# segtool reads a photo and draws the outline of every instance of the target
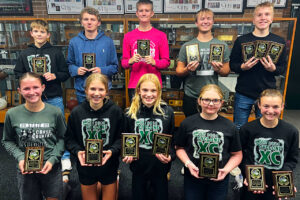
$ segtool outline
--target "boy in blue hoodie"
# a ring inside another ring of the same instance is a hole
[[[78,103],[82,103],[85,99],[85,94],[84,87],[86,78],[92,73],[99,73],[103,74],[107,76],[109,80],[109,90],[111,87],[111,81],[112,75],[116,74],[118,70],[118,62],[115,47],[111,38],[105,36],[104,32],[97,29],[101,25],[101,21],[99,11],[95,9],[90,7],[86,7],[81,11],[80,16],[80,22],[84,29],[75,37],[70,40],[68,51],[68,57],[67,61],[69,68],[70,75],[75,78],[75,86],[77,99]],[[90,68],[83,67],[83,53],[95,53],[96,67]]]

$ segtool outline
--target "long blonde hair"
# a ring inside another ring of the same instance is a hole
[[[135,90],[135,94],[132,100],[131,106],[129,108],[127,112],[127,115],[131,117],[133,119],[137,120],[137,114],[140,108],[141,100],[139,93],[141,84],[147,81],[153,82],[156,87],[158,93],[157,98],[157,99],[154,105],[153,112],[156,115],[160,115],[164,116],[165,114],[164,110],[160,107],[163,105],[166,105],[166,103],[161,99],[162,91],[159,79],[158,78],[155,74],[147,73],[149,74],[145,74],[140,78]]]

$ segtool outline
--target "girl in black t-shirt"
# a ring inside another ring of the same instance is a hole
[[[185,165],[184,182],[184,189],[185,199],[198,199],[223,200],[226,198],[228,187],[228,178],[227,174],[233,169],[239,165],[242,159],[242,154],[241,147],[237,130],[231,121],[219,115],[218,112],[222,106],[223,102],[223,94],[221,90],[217,85],[210,84],[202,87],[198,100],[198,106],[201,112],[188,117],[182,122],[178,131],[175,137],[175,143],[176,153],[178,157]],[[202,152],[219,154],[219,167],[218,176],[216,179],[199,177],[199,170],[198,166],[199,160],[199,154]]]

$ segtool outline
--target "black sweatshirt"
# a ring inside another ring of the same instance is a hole
[[[280,119],[277,126],[273,128],[265,128],[260,122],[260,118],[248,123],[241,127],[240,131],[240,135],[243,152],[243,160],[241,166],[241,168],[245,176],[245,165],[264,165],[265,169],[267,186],[273,185],[272,182],[271,172],[284,170],[293,171],[296,167],[298,155],[298,151],[299,135],[298,130],[292,125]]]
[[[41,48],[37,48],[34,44],[30,44],[27,49],[23,50],[20,55],[18,59],[15,67],[14,72],[18,79],[20,77],[27,72],[32,72],[32,59],[36,57],[46,57],[47,68],[47,72],[54,73],[57,79],[50,81],[46,81],[44,77],[42,77],[42,80],[45,85],[45,90],[43,94],[43,98],[51,98],[59,96],[62,96],[62,92],[61,83],[69,78],[69,74],[68,67],[66,63],[65,59],[61,51],[57,48],[53,46],[47,41]]]
[[[239,37],[238,37],[234,44],[230,57],[230,70],[238,74],[239,74],[235,90],[239,93],[253,99],[257,99],[261,92],[266,89],[276,89],[276,83],[275,76],[281,75],[285,72],[287,64],[286,61],[286,48],[285,46],[280,57],[276,65],[276,69],[273,73],[266,70],[260,61],[254,66],[251,69],[243,71],[240,66],[245,62],[243,60],[241,44],[258,40],[273,41],[278,43],[285,44],[284,39],[270,32],[266,37],[257,37],[250,33]]]
[[[109,160],[114,160],[114,162],[118,162],[118,157],[120,153],[121,146],[120,139],[121,134],[124,128],[124,115],[122,110],[110,100],[106,99],[102,108],[96,111],[91,108],[87,100],[81,104],[74,108],[70,115],[68,120],[67,131],[65,136],[65,140],[66,148],[77,158],[78,151],[85,151],[85,139],[103,139],[103,150],[112,150],[112,156]]]
[[[166,174],[169,170],[171,166],[171,162],[167,164],[163,164],[157,159],[155,155],[152,155],[153,135],[154,132],[168,134],[173,135],[174,131],[174,113],[171,107],[166,105],[162,105],[162,109],[163,109],[165,113],[165,117],[153,114],[153,107],[149,108],[142,104],[137,114],[137,120],[133,119],[126,115],[126,129],[125,129],[127,133],[136,133],[140,134],[139,154],[139,159],[131,163],[130,168],[134,173],[141,173],[146,174],[154,169],[161,170]],[[170,155],[173,161],[175,158],[175,151],[172,143],[170,151]]]

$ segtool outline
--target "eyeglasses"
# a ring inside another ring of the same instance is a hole
[[[209,105],[211,102],[215,105],[219,105],[221,103],[222,99],[212,99],[204,98],[200,98],[200,99],[205,105]]]

